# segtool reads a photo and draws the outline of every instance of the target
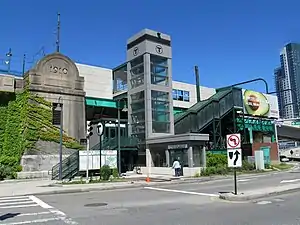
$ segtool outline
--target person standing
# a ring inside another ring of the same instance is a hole
[[[180,172],[181,166],[179,161],[177,160],[179,159],[175,159],[173,163],[173,166],[172,167],[175,171],[175,177],[179,177],[180,176]]]

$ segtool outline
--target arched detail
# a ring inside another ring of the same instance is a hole
[[[46,56],[43,58],[36,64],[35,69],[39,74],[44,75],[48,74],[50,73],[55,75],[56,74],[64,76],[72,76],[73,80],[77,80],[79,77],[79,72],[77,67],[73,61],[68,57],[60,53],[56,52]]]

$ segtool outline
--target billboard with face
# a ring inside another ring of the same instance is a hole
[[[264,94],[263,93],[250,90],[246,90],[242,90],[243,95],[243,99],[244,107],[245,114],[248,114],[254,116],[263,116],[273,118],[279,118],[279,114],[278,101],[277,96],[272,95]]]

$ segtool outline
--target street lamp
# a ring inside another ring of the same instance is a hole
[[[60,119],[59,125],[60,127],[60,137],[59,154],[59,180],[62,180],[62,153],[63,137],[63,105],[60,103],[58,103],[55,109],[53,110],[57,112],[58,112]],[[60,102],[61,97],[58,98],[59,102]]]
[[[117,101],[118,117],[117,115],[118,125],[118,172],[120,176],[121,174],[121,137],[120,132],[121,134],[120,123],[121,117],[120,113],[121,115],[121,111],[120,102],[123,101],[124,103],[124,107],[123,105],[122,111],[124,112],[128,111],[127,107],[126,106],[126,100],[124,99],[118,99]]]

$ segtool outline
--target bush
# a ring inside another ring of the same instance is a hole
[[[222,154],[216,154],[208,153],[207,156],[207,167],[223,167],[227,165],[227,156]]]
[[[0,180],[4,180],[6,178],[11,178],[9,179],[16,178],[16,174],[12,169],[11,167],[1,164],[0,165]]]
[[[119,173],[117,168],[113,168],[112,170],[112,174],[113,178],[118,178],[119,177]]]
[[[100,172],[101,179],[106,181],[109,180],[111,173],[111,171],[110,166],[106,165],[105,165],[101,167]]]
[[[249,171],[257,169],[256,168],[254,163],[251,163],[246,160],[243,160],[242,163],[242,170],[245,171]]]
[[[223,166],[221,168],[221,166],[219,167],[207,167],[202,169],[201,172],[201,176],[205,176],[220,175],[224,175],[228,174],[229,171],[227,167]]]

